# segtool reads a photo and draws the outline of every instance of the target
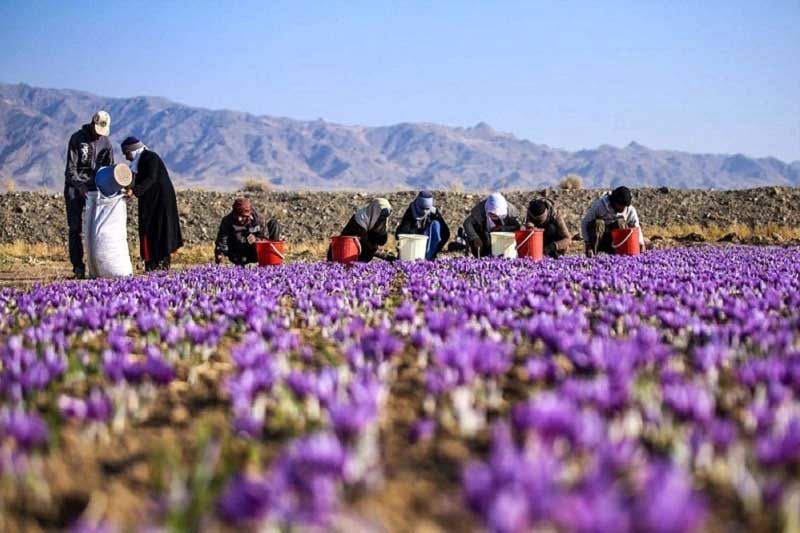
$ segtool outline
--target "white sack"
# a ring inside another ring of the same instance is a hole
[[[100,277],[104,278],[128,276],[134,274],[130,258],[127,239],[127,207],[125,198],[121,193],[111,197],[105,197],[97,192],[93,191],[88,193],[83,215],[83,231],[84,247],[87,258],[88,272],[90,278]]]

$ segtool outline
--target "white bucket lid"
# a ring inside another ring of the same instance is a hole
[[[129,166],[125,164],[121,163],[114,166],[113,175],[114,173],[114,178],[117,184],[122,187],[127,187],[132,183],[133,177],[132,172]]]
[[[426,235],[408,234],[398,234],[398,239],[403,240],[407,239],[410,240],[427,240],[428,236]]]

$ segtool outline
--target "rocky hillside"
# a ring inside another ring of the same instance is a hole
[[[687,191],[672,189],[638,189],[633,197],[647,234],[647,227],[694,224],[725,227],[736,222],[750,227],[771,223],[783,226],[800,227],[800,189],[771,187],[758,189],[733,191]],[[360,193],[265,192],[247,194],[260,212],[279,218],[284,227],[286,238],[292,242],[325,241],[340,230],[356,208],[366,203],[370,196]],[[0,244],[17,241],[66,244],[66,225],[62,194],[12,193],[0,195]],[[235,196],[231,193],[187,191],[178,195],[183,232],[188,245],[213,242],[220,218],[228,212]],[[534,195],[543,194],[554,200],[565,215],[571,231],[577,235],[579,218],[589,202],[601,193],[596,190],[545,190],[527,193],[509,193],[507,199],[522,210]],[[437,193],[437,204],[452,227],[458,226],[481,196],[475,193]],[[410,191],[386,194],[395,209],[390,220],[390,227],[396,226],[415,193]],[[136,241],[136,200],[129,203],[129,236],[132,243]]]
[[[497,132],[484,123],[466,129],[429,124],[402,124],[373,128],[332,124],[321,120],[309,122],[239,112],[198,109],[154,97],[106,98],[83,92],[0,84],[0,182],[7,182],[22,190],[45,189],[56,191],[62,189],[65,149],[70,134],[102,107],[112,115],[112,139],[116,146],[127,134],[137,135],[163,156],[177,184],[215,190],[235,190],[243,179],[257,178],[281,189],[357,189],[376,191],[418,188],[462,190],[551,188],[570,172],[580,175],[587,187],[610,187],[620,184],[654,187],[733,189],[769,185],[800,186],[800,162],[788,164],[773,158],[754,159],[743,155],[693,154],[647,148],[634,142],[623,148],[604,145],[594,149],[569,152]]]

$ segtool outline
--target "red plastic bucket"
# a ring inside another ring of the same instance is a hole
[[[357,237],[351,236],[335,236],[331,238],[332,258],[334,262],[343,263],[349,263],[357,261],[361,251],[361,246]]]
[[[255,243],[258,262],[259,266],[278,265],[282,265],[284,258],[284,241],[278,241],[262,240]]]
[[[515,237],[517,245],[517,254],[519,258],[526,257],[538,261],[543,258],[543,239],[544,231],[540,229],[523,229],[515,232]]]
[[[640,254],[639,229],[635,227],[634,228],[614,229],[611,230],[612,247],[613,247],[617,255],[625,255],[634,256]]]

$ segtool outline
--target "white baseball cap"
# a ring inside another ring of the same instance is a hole
[[[108,136],[110,132],[111,118],[108,112],[101,110],[94,114],[92,121],[93,126],[96,133],[101,136]]]

